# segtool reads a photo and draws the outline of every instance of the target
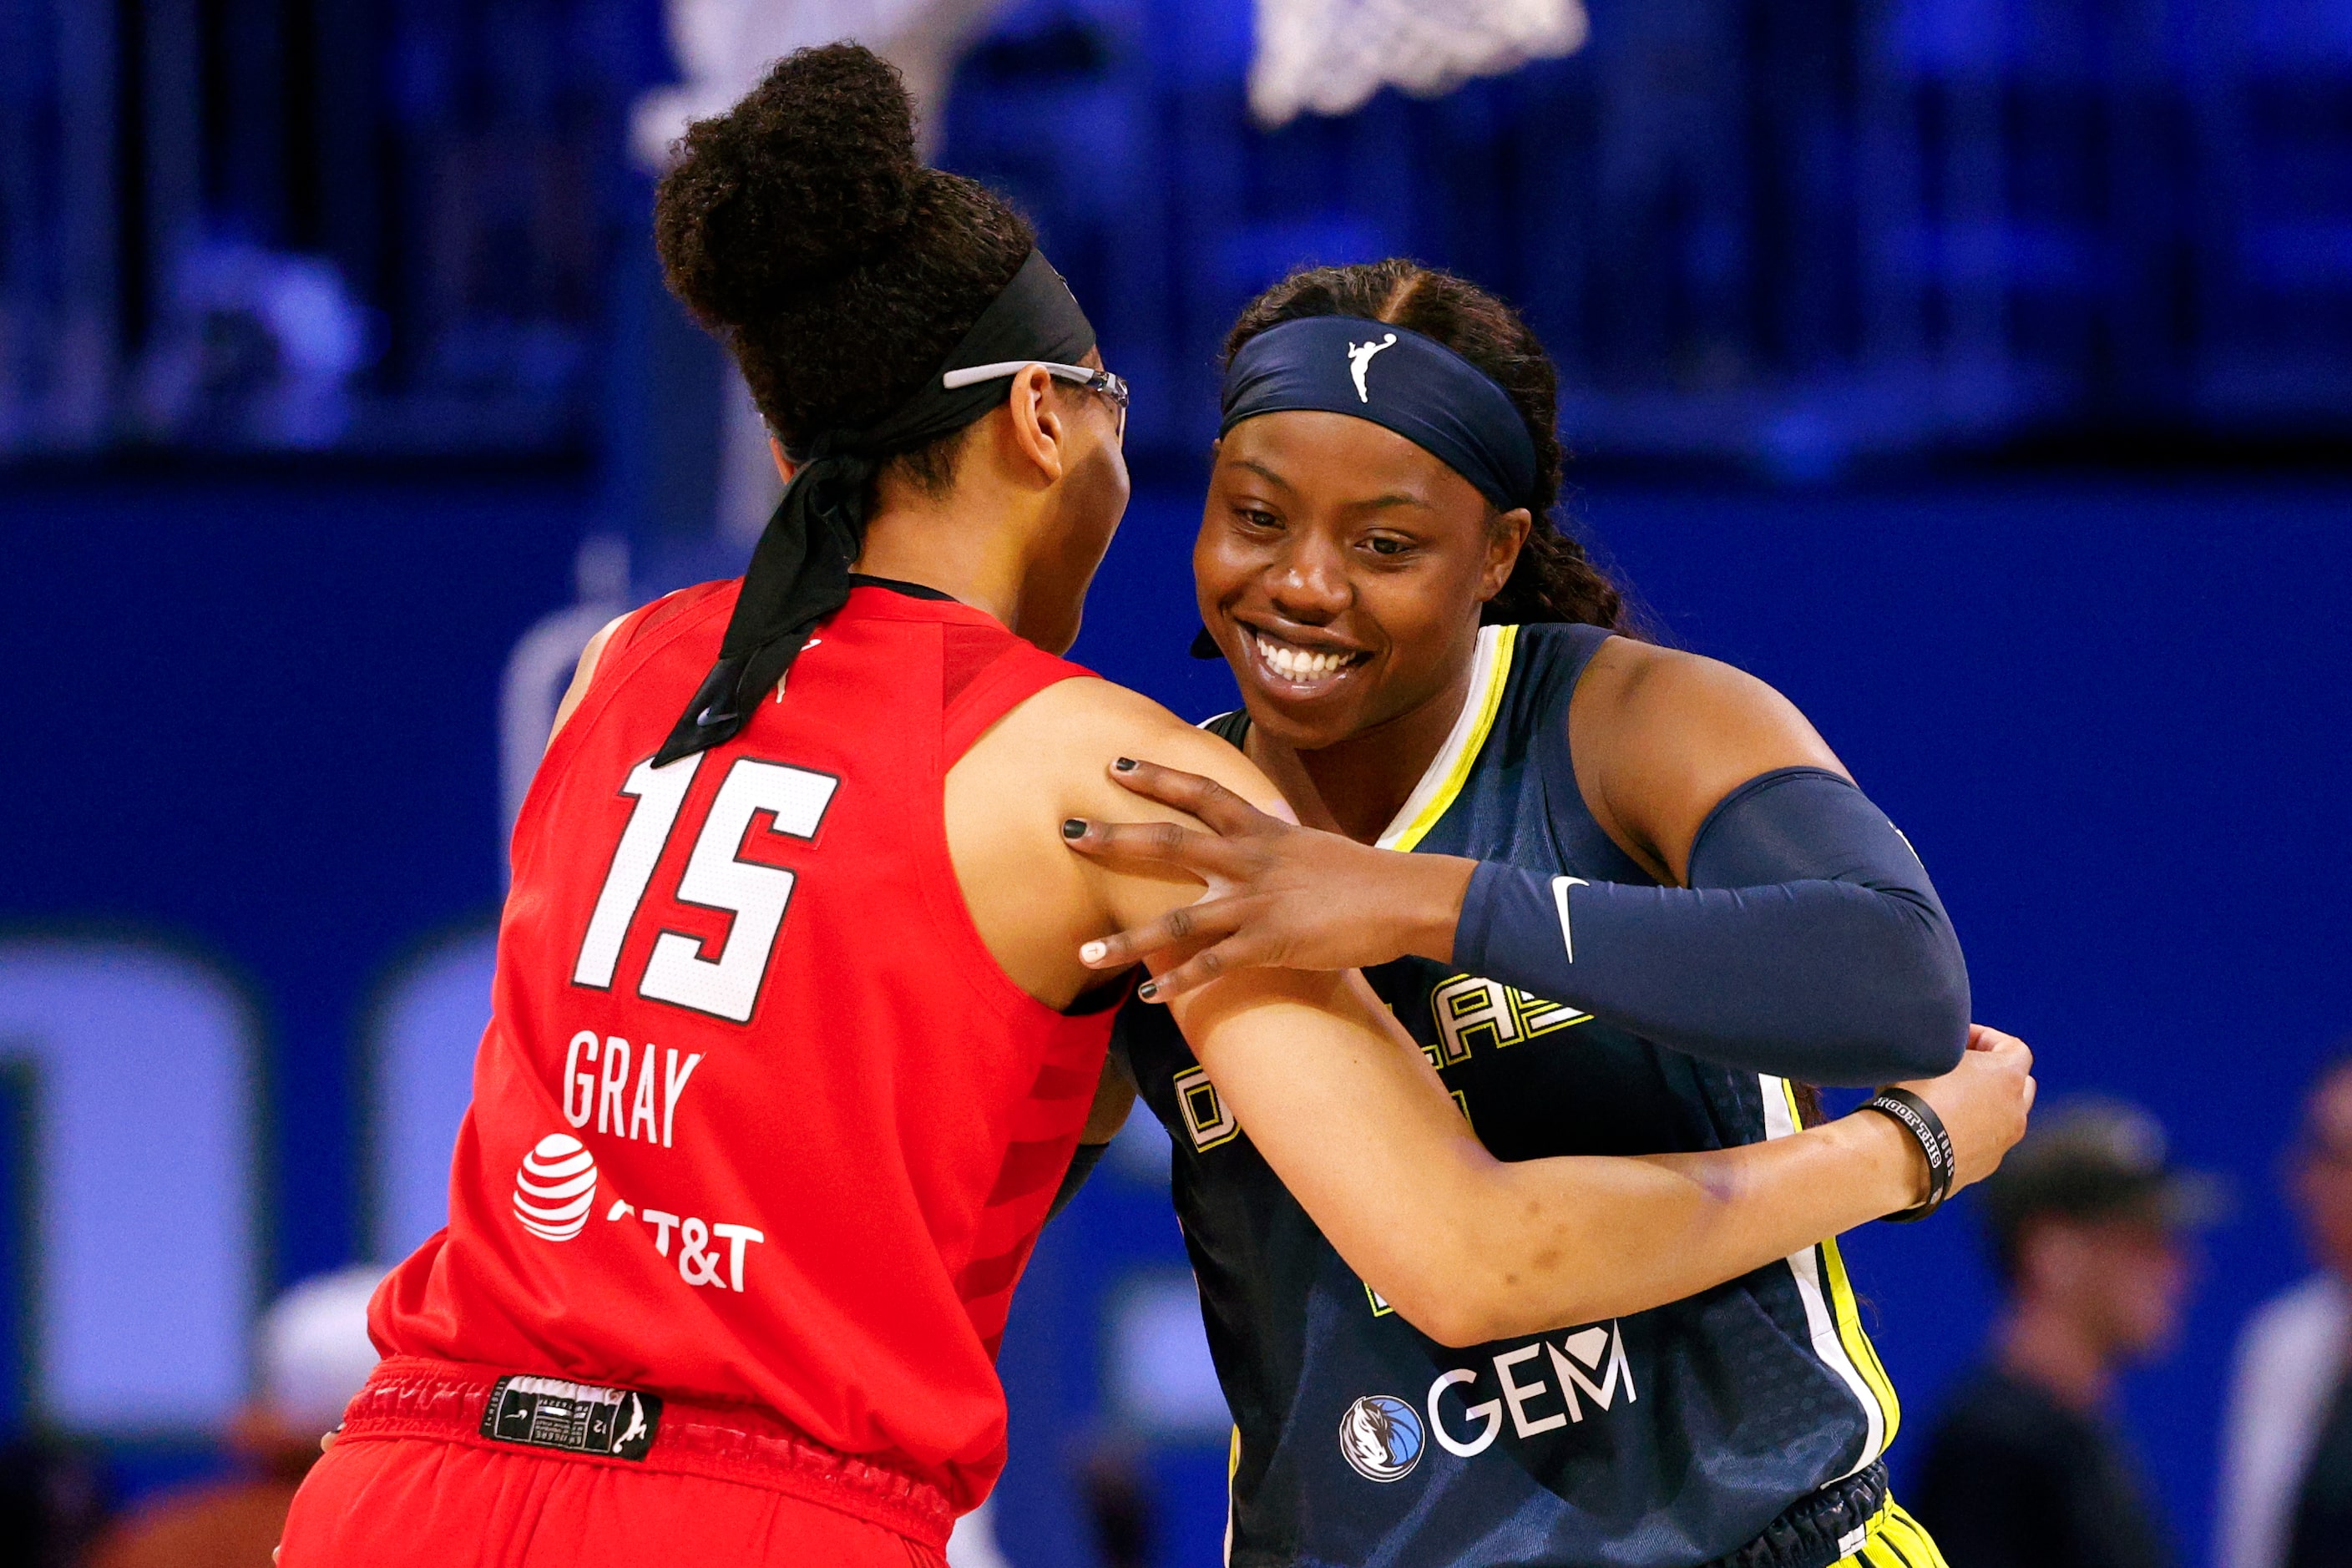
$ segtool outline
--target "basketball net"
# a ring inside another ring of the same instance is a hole
[[[1474,77],[1508,72],[1533,59],[1565,56],[1583,46],[1589,25],[1580,0],[1458,0],[1434,5],[1428,0],[1256,0],[1257,48],[1249,80],[1250,107],[1260,123],[1272,129],[1305,111],[1336,116],[1355,110],[1385,85],[1423,97],[1443,95]]]
[[[919,140],[936,135],[932,121],[958,54],[1006,0],[665,0],[665,14],[673,51],[686,80],[644,94],[634,108],[632,146],[640,166],[656,174],[667,168],[671,145],[692,120],[722,113],[760,80],[772,63],[798,48],[848,38],[864,44],[899,68],[917,105]]]

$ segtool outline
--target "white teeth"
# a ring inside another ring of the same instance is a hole
[[[1299,681],[1310,681],[1339,670],[1351,662],[1350,656],[1339,653],[1307,651],[1278,644],[1259,637],[1256,646],[1268,665],[1286,678]]]

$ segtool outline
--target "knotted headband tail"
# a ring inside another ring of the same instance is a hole
[[[1034,248],[943,363],[896,411],[869,429],[826,431],[795,452],[796,471],[755,547],[715,662],[653,761],[657,767],[730,740],[742,730],[761,700],[782,680],[812,631],[847,604],[851,568],[862,548],[870,482],[884,461],[966,427],[1005,399],[1005,389],[996,378],[950,390],[941,378],[953,370],[1013,362],[1075,363],[1096,347],[1095,332],[1066,283]]]
[[[848,601],[850,568],[861,542],[865,496],[877,464],[874,458],[825,447],[801,464],[754,549],[721,645],[720,655],[654,759],[656,767],[732,739],[743,727],[756,705],[783,677],[813,630]]]

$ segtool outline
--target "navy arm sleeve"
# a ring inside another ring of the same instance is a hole
[[[1922,864],[1902,836],[1852,783],[1818,768],[1768,773],[1740,786],[1710,814],[1693,846],[1689,888],[1644,887],[1550,876],[1486,861],[1474,873],[1456,932],[1453,962],[1462,969],[1583,1010],[1656,1043],[1721,1065],[1829,1085],[1868,1085],[1939,1075],[1958,1063],[1970,1018],[1967,971],[1955,933]]]

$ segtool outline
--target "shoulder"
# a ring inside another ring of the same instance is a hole
[[[1201,882],[1184,871],[1155,867],[1109,867],[1070,851],[1058,825],[1074,817],[1112,822],[1186,822],[1182,814],[1116,784],[1111,766],[1119,757],[1137,757],[1206,775],[1253,802],[1266,804],[1279,797],[1238,750],[1190,726],[1150,700],[1097,678],[1081,675],[1045,686],[1017,703],[986,730],[947,772],[944,809],[950,857],[968,907],[992,952],[1020,986],[1048,1005],[1060,1006],[1102,979],[1076,961],[1080,942],[1146,921],[1199,895]]]
[[[1695,837],[1710,811],[1738,785],[1763,773],[1791,767],[1812,767],[1850,778],[1840,761],[1793,704],[1761,680],[1719,660],[1612,636],[1593,655],[1568,708],[1570,749],[1582,797],[1605,832],[1656,878],[1680,882]]]
[[[740,580],[717,580],[674,590],[606,622],[585,644],[576,669],[576,679],[583,691],[604,665],[647,640],[665,627],[688,626],[695,621],[719,616],[731,609],[734,590],[740,587]],[[688,617],[698,606],[705,612],[701,617]]]
[[[1818,746],[1818,738],[1797,707],[1768,683],[1727,663],[1704,656],[1612,636],[1594,652],[1579,689],[1578,703],[1627,739],[1664,739],[1700,731],[1730,738],[1749,734],[1759,740],[1778,740],[1797,731]]]
[[[1593,763],[1607,792],[1626,801],[1675,802],[1695,811],[1690,826],[1736,785],[1760,773],[1790,766],[1811,766],[1845,775],[1847,771],[1795,705],[1764,681],[1720,660],[1613,636],[1597,651],[1578,688],[1570,710],[1572,743],[1580,759]]]
[[[696,584],[663,594],[614,621],[605,628],[611,641],[604,651],[612,656],[662,642],[715,623],[722,625],[732,609],[740,584],[740,579],[721,579]]]
[[[1022,758],[1067,788],[1066,813],[1128,820],[1176,815],[1111,784],[1107,771],[1117,758],[1132,757],[1207,776],[1268,811],[1280,808],[1280,795],[1238,749],[1211,731],[1192,725],[1146,696],[1097,677],[1084,675],[1047,686],[1011,710],[977,747]]]

